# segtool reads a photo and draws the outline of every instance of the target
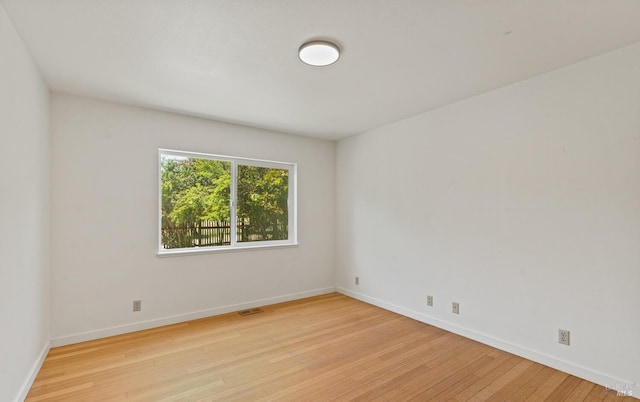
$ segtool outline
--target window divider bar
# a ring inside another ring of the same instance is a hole
[[[230,205],[230,227],[230,244],[232,247],[237,245],[237,179],[237,164],[236,160],[231,162],[231,166]]]

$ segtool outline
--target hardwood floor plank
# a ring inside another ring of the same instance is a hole
[[[554,390],[570,375],[559,371],[555,371],[531,396],[526,399],[527,402],[537,402],[549,400],[549,397]]]
[[[451,399],[459,402],[468,400],[487,386],[495,381],[523,360],[522,359],[513,355],[505,353],[503,358],[497,358],[492,362],[475,372],[473,375],[479,377],[479,380],[471,384],[466,388],[452,397]]]
[[[568,376],[554,391],[550,394],[548,399],[553,400],[558,400],[560,401],[566,398],[577,386],[582,380],[576,377],[572,376]]]
[[[579,400],[585,400],[595,385],[583,379],[578,385],[565,399],[566,401]]]
[[[519,388],[514,390],[507,398],[514,401],[523,401],[535,393],[546,381],[549,378],[557,371],[548,367],[544,367],[527,381]]]
[[[243,317],[234,313],[51,349],[27,397],[26,401],[273,401],[393,401],[414,400],[418,401],[555,400],[627,400],[614,391],[445,331],[335,293],[263,307],[263,313]]]
[[[410,392],[398,393],[395,389],[390,393],[386,394],[392,397],[396,394],[402,398],[420,401],[429,400],[446,400],[471,384],[480,378],[472,375],[478,369],[492,362],[494,358],[483,353],[476,359],[467,359],[468,365],[460,369],[454,368],[455,366],[450,367],[451,374],[443,379],[428,387],[425,386],[423,379],[419,379],[418,388],[418,394],[412,391]],[[441,373],[442,377],[447,374]],[[421,387],[423,392],[419,392]]]
[[[535,363],[524,359],[515,366],[484,388],[479,392],[467,400],[471,401],[485,401],[515,380],[527,369],[535,364]]]
[[[516,400],[509,397],[522,387],[533,378],[541,372],[544,367],[540,364],[534,363],[511,381],[496,392],[487,399],[487,401],[495,402],[499,401],[508,400]]]

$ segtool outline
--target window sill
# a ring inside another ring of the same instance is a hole
[[[162,258],[167,257],[173,257],[190,255],[223,253],[232,252],[252,251],[267,249],[287,248],[298,247],[300,243],[275,244],[255,245],[247,246],[225,247],[210,247],[183,249],[171,250],[173,249],[165,250],[161,250],[156,253],[158,257]]]

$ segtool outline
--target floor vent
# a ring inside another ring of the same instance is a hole
[[[252,309],[244,310],[239,312],[239,315],[244,316],[260,313],[264,312],[263,311],[262,309],[258,308],[254,308]]]

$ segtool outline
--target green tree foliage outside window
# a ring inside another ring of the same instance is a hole
[[[289,171],[285,169],[269,168],[237,164],[236,228],[232,231],[230,205],[232,176],[232,162],[229,161],[161,154],[161,244],[164,249],[199,247],[227,246],[232,243],[232,236],[236,236],[236,242],[246,242],[288,239],[288,227]]]
[[[238,207],[237,211],[238,217],[238,242],[265,240],[286,240],[288,236],[288,170],[238,165]]]

